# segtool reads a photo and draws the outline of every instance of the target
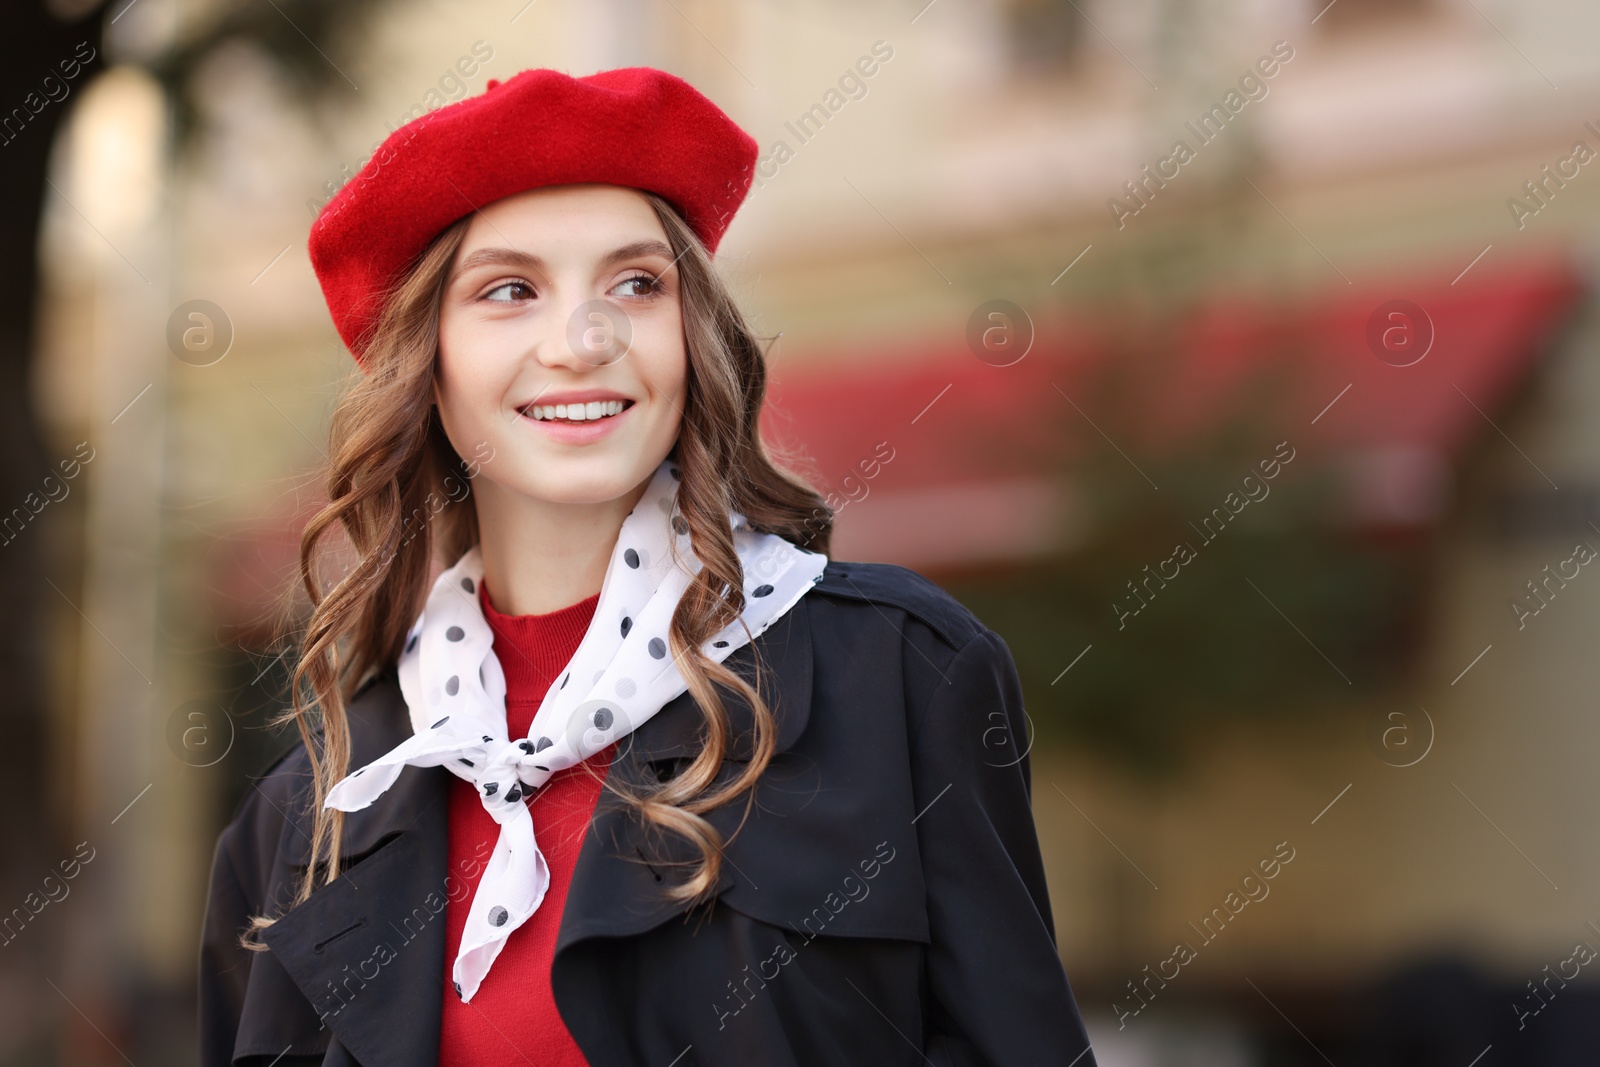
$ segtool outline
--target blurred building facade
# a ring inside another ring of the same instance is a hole
[[[179,140],[173,109],[145,68],[215,9],[143,0],[107,36],[122,65],[84,90],[56,155],[38,401],[62,456],[90,441],[80,587],[61,613],[59,789],[97,854],[72,937],[85,1013],[141,1048],[172,1048],[130,1016],[144,989],[182,1026],[213,836],[282,738],[256,728],[283,696],[282,650],[260,643],[272,599],[320,490],[313,480],[335,391],[355,370],[329,322],[304,250],[313,213],[404,119],[533,65],[588,71],[644,63],[677,72],[716,100],[763,145],[757,183],[718,253],[723,270],[772,348],[772,437],[801,450],[841,506],[835,556],[901,562],[943,581],[1014,577],[1101,537],[1089,501],[1049,458],[1101,440],[1110,425],[1073,384],[1094,367],[1148,351],[1151,323],[1166,323],[1194,388],[1148,398],[1147,430],[1175,434],[1271,327],[1293,321],[1307,363],[1250,448],[1267,457],[1286,438],[1345,468],[1351,522],[1426,544],[1420,643],[1381,699],[1208,729],[1175,775],[1141,776],[1090,747],[1050,744],[1032,752],[1035,801],[1060,947],[1108,1064],[1298,1062],[1290,1019],[1324,1050],[1348,1049],[1381,1013],[1360,999],[1397,968],[1435,956],[1468,961],[1506,992],[1491,1008],[1515,1025],[1514,995],[1583,940],[1600,945],[1583,900],[1600,885],[1600,856],[1583,841],[1599,796],[1587,771],[1600,600],[1580,575],[1541,585],[1582,540],[1600,547],[1600,382],[1587,272],[1600,180],[1576,144],[1600,151],[1600,9],[1572,0],[1189,0],[777,4],[763,1],[394,4],[324,50],[347,88],[306,109],[289,74],[247,40],[219,46],[192,85],[196,137]],[[1369,315],[1392,299],[1435,313],[1439,345],[1409,368],[1366,344]],[[1071,707],[1078,670],[1120,638],[1110,602],[1100,635],[1060,649],[1060,674],[1028,680]],[[972,341],[974,322],[1003,321],[1026,354],[1004,359]],[[1269,610],[1273,592],[1243,587],[1206,624]],[[76,1063],[116,1056],[65,1011]],[[827,428],[842,407],[855,422],[847,448]],[[1282,618],[1311,643],[1318,620]],[[986,318],[998,300],[1026,317]]]

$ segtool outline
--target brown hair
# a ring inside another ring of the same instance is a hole
[[[350,740],[345,704],[369,677],[396,664],[405,638],[426,596],[434,557],[450,565],[478,540],[477,517],[469,496],[477,464],[464,462],[445,434],[432,400],[442,293],[471,216],[466,216],[438,234],[389,293],[364,349],[365,375],[354,378],[332,415],[326,475],[329,502],[304,526],[296,580],[286,591],[279,632],[291,627],[289,601],[302,586],[311,603],[300,656],[290,676],[291,704],[271,725],[295,721],[311,760],[315,810],[310,859],[292,904],[308,899],[325,856],[325,885],[337,877],[344,812],[322,807],[328,790],[348,773]],[[702,643],[739,617],[744,607],[742,567],[735,553],[728,512],[739,510],[754,528],[826,554],[834,515],[818,491],[774,463],[758,432],[766,384],[765,354],[694,231],[665,199],[644,191],[676,255],[687,356],[687,394],[674,455],[681,473],[677,502],[702,568],[682,596],[669,627],[670,650],[706,723],[704,748],[679,774],[638,794],[611,775],[604,783],[653,830],[677,832],[698,848],[699,858],[687,880],[663,891],[674,901],[693,901],[717,883],[725,841],[702,814],[748,791],[745,816],[775,746],[775,718],[755,686],[701,652]],[[754,709],[753,756],[734,779],[711,791],[730,744],[728,719],[713,682],[739,693]],[[338,524],[348,538],[349,567],[325,593],[314,574],[323,535]],[[275,920],[255,915],[240,943],[261,951],[253,935]]]

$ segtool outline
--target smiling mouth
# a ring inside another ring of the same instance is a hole
[[[522,409],[522,414],[536,421],[562,423],[574,425],[611,418],[634,405],[634,400],[619,401],[597,401],[580,404],[532,405]]]

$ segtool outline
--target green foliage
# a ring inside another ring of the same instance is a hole
[[[1102,389],[1090,402],[1107,416],[1095,420],[1127,453],[1104,441],[1064,467],[1061,474],[1090,515],[1087,543],[1020,571],[945,582],[947,588],[1008,641],[1018,665],[1039,745],[1090,746],[1136,771],[1154,775],[1178,770],[1192,746],[1225,727],[1334,712],[1390,687],[1413,650],[1419,596],[1415,548],[1353,532],[1343,520],[1344,494],[1337,468],[1290,441],[1293,458],[1265,479],[1262,466],[1285,439],[1255,412],[1278,387],[1260,380],[1240,390],[1241,406],[1208,435],[1134,449],[1134,442],[1152,437],[1141,413],[1111,399],[1117,388]],[[1156,394],[1134,386],[1123,394],[1149,402]]]

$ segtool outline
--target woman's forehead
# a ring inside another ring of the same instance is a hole
[[[667,235],[649,201],[636,189],[612,185],[576,184],[534,189],[498,200],[474,212],[455,260],[458,264],[478,250],[497,248],[528,254],[550,263],[573,259],[593,262],[620,248],[652,242],[669,245]]]
[[[596,183],[582,183],[535,188],[504,197],[474,211],[474,224],[468,235],[470,240],[475,235],[473,231],[520,221],[551,223],[565,219],[579,221],[584,224],[607,223],[620,226],[645,224],[659,232],[661,228],[650,202],[641,191],[630,187]]]

